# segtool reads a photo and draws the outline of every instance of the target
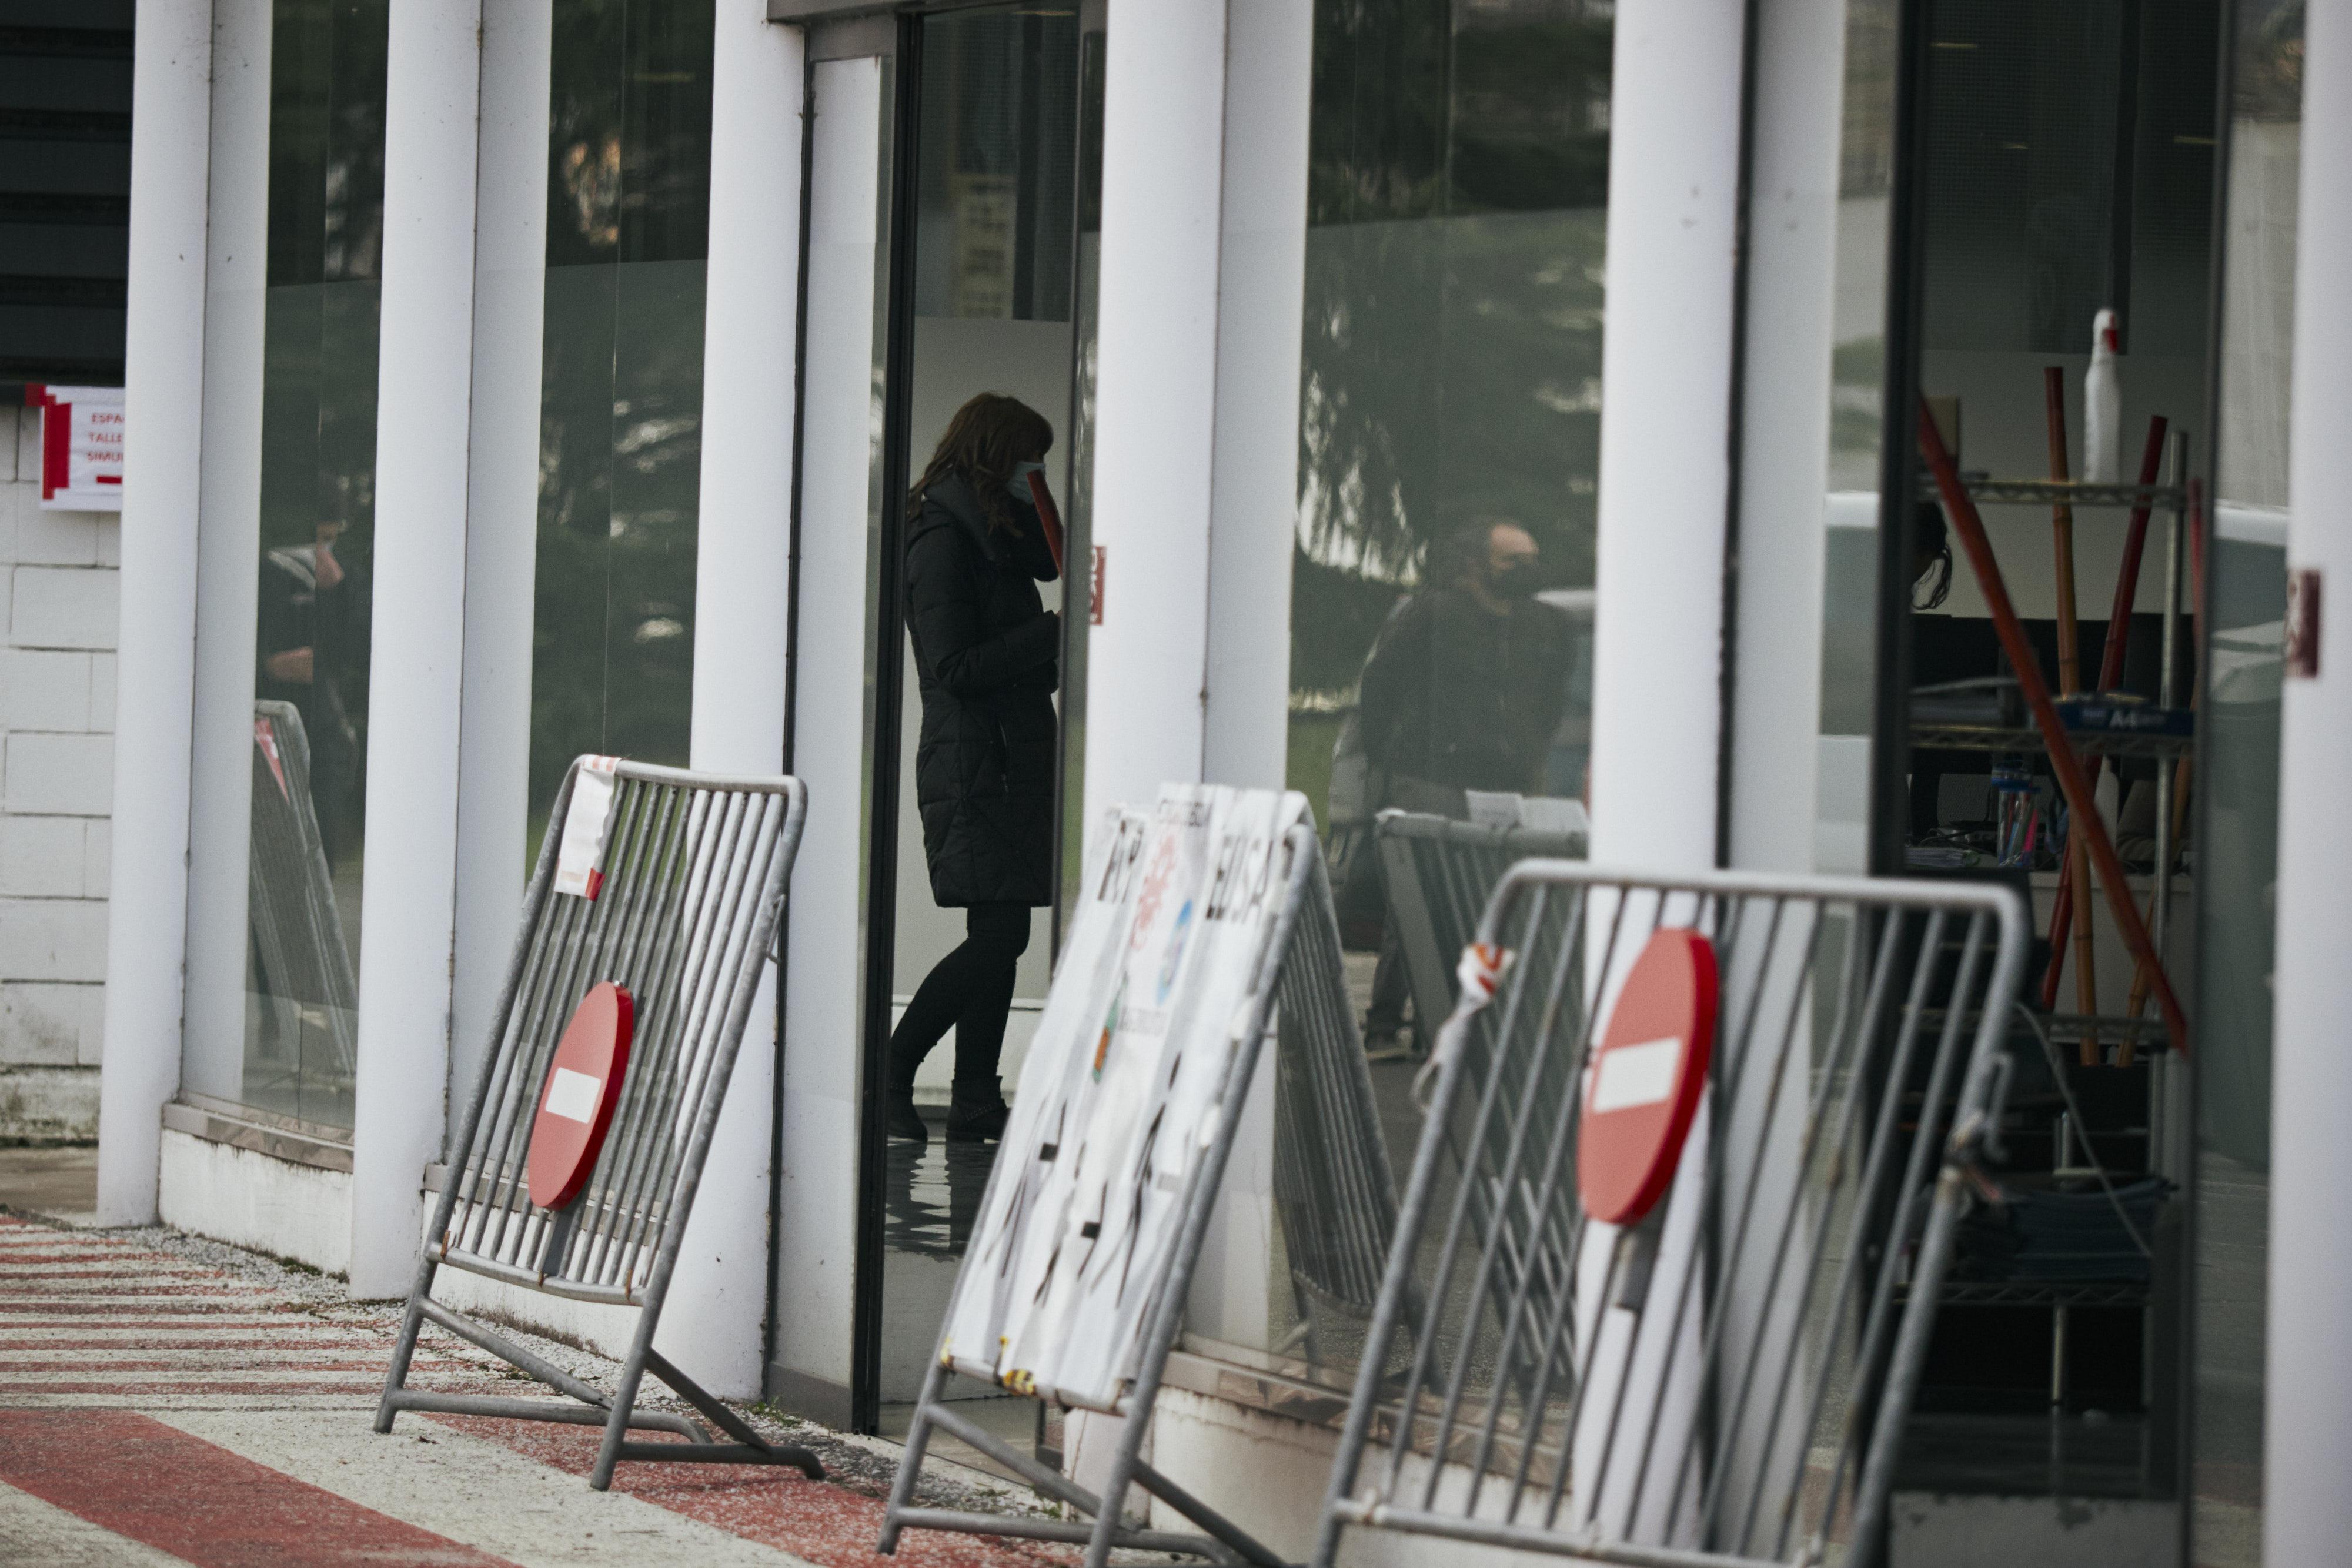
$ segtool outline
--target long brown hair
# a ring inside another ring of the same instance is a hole
[[[982,392],[966,402],[950,419],[930,460],[909,493],[909,511],[919,509],[929,488],[952,475],[962,479],[974,494],[992,531],[1002,530],[1018,535],[1022,530],[1009,504],[1008,484],[1019,463],[1042,460],[1053,444],[1055,432],[1045,417],[1014,398],[1003,393]]]

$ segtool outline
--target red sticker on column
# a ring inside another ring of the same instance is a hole
[[[1696,931],[1669,927],[1654,932],[1626,978],[1594,1059],[1579,1134],[1578,1177],[1584,1210],[1594,1218],[1616,1225],[1635,1225],[1648,1214],[1670,1186],[1706,1081],[1716,1019],[1719,979],[1712,944]]]
[[[528,1176],[530,1201],[541,1208],[560,1208],[575,1199],[595,1163],[610,1124],[627,1063],[634,1029],[634,1000],[626,988],[609,981],[597,984],[579,1004],[560,1040],[541,1092],[530,1138]]]

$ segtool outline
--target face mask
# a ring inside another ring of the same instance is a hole
[[[1493,591],[1499,597],[1509,598],[1531,596],[1538,591],[1539,570],[1532,564],[1507,568],[1493,574]]]
[[[1030,503],[1033,499],[1027,477],[1032,474],[1043,474],[1045,466],[1040,462],[1021,462],[1016,465],[1008,481],[1007,489],[1015,499]]]

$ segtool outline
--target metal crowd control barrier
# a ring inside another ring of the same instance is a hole
[[[1503,878],[1464,961],[1468,985],[1423,1075],[1434,1090],[1327,1498],[1315,1564],[1329,1565],[1348,1528],[1413,1533],[1652,1568],[1879,1561],[1895,1461],[1978,1153],[1994,1147],[2008,1066],[2004,1038],[2028,944],[2027,914],[2012,892],[1990,885],[1707,873],[1662,878],[1562,862],[1528,862]],[[1580,1125],[1605,1110],[1601,1066],[1625,1048],[1609,1014],[1637,956],[1677,927],[1710,940],[1720,992],[1688,1141],[1654,1209],[1630,1229],[1589,1219]],[[1557,1072],[1580,1087],[1580,1103],[1527,1092],[1530,1081]]]
[[[1380,812],[1374,829],[1386,892],[1388,918],[1394,924],[1417,1019],[1426,1041],[1454,1009],[1455,958],[1472,939],[1493,890],[1510,865],[1529,858],[1582,859],[1586,848],[1582,834],[1517,827],[1498,828],[1391,809]]]
[[[1395,1193],[1359,1035],[1352,1020],[1328,874],[1310,821],[1287,830],[1289,876],[1248,980],[1245,1020],[1235,1030],[1213,1116],[1184,1178],[1177,1238],[1147,1290],[1146,1326],[1131,1383],[1105,1410],[1128,1416],[1099,1496],[961,1416],[942,1397],[951,1371],[945,1345],[934,1358],[911,1423],[877,1551],[893,1554],[902,1529],[915,1527],[1087,1544],[1087,1568],[1104,1568],[1114,1547],[1184,1553],[1223,1563],[1279,1568],[1285,1560],[1143,1459],[1142,1449],[1167,1361],[1181,1330],[1186,1299],[1266,1035],[1277,1035],[1276,1195],[1297,1280],[1333,1299],[1369,1306],[1379,1288],[1397,1211]],[[914,1494],[929,1437],[942,1430],[978,1449],[1090,1521],[1018,1519],[915,1506]],[[1199,1528],[1199,1534],[1128,1528],[1123,1512],[1131,1485],[1139,1486]],[[1019,1163],[1001,1152],[991,1190]],[[1066,964],[1055,985],[1068,983],[1074,964]]]
[[[306,1013],[321,1012],[339,1072],[347,1082],[356,1069],[356,983],[310,785],[310,755],[304,722],[294,704],[257,699],[254,706],[254,772],[250,826],[248,907],[258,962],[268,995]]]
[[[613,789],[588,897],[554,887],[575,791],[593,758],[574,762],[554,803],[486,1053],[405,1312],[375,1427],[387,1433],[400,1410],[430,1410],[601,1426],[605,1432],[590,1485],[604,1490],[621,1458],[789,1464],[817,1479],[824,1471],[806,1449],[772,1444],[654,1350],[653,1340],[731,1071],[773,942],[805,815],[805,788],[795,779],[717,776],[625,761],[605,767]],[[620,984],[635,1000],[635,1033],[601,1150],[576,1195],[551,1210],[531,1202],[532,1144],[546,1135],[534,1110],[557,1096],[555,1055],[576,1001],[602,982]],[[431,1298],[436,1271],[446,1266],[571,1300],[636,1307],[639,1320],[615,1389],[608,1395]],[[558,1400],[436,1395],[404,1386],[420,1327],[427,1321],[489,1352],[569,1397]],[[722,1442],[688,1416],[636,1408],[642,1379],[650,1371],[733,1440]],[[675,1431],[688,1441],[631,1442],[630,1428]]]

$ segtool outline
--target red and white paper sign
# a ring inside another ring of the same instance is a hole
[[[1622,1226],[1636,1224],[1648,1214],[1669,1187],[1706,1081],[1716,1021],[1719,978],[1712,943],[1696,930],[1665,928],[1655,931],[1628,974],[1593,1060],[1579,1134],[1578,1178],[1584,1208],[1591,1218]]]
[[[554,892],[595,900],[604,877],[601,867],[612,812],[618,758],[588,756],[580,762],[562,831],[553,883]]]
[[[559,1042],[541,1097],[530,1136],[528,1172],[530,1201],[541,1208],[560,1208],[574,1199],[592,1170],[606,1136],[625,1071],[634,1033],[634,1000],[626,988],[607,980],[593,987],[576,1009]]]
[[[47,386],[31,382],[26,389],[26,405],[41,410],[41,507],[52,509],[121,511],[124,472],[124,392],[120,388]]]

